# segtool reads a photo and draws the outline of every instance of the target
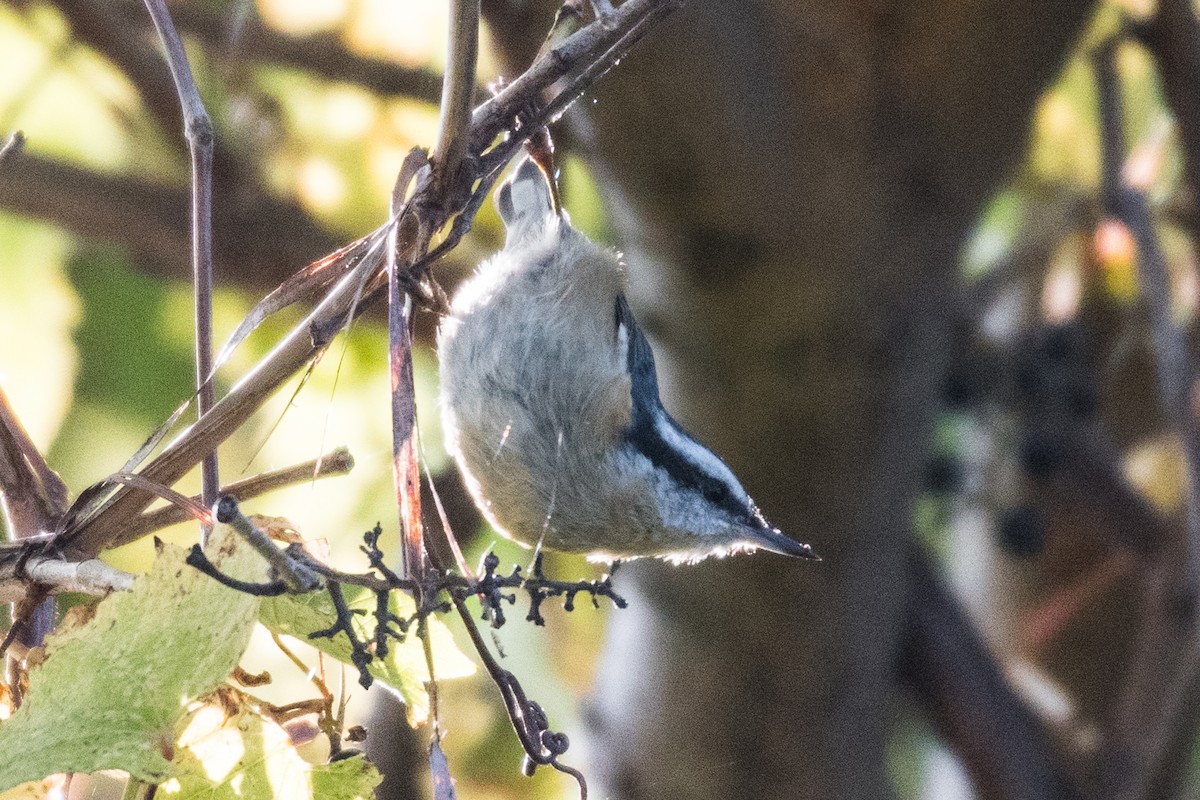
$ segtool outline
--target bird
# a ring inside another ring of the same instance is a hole
[[[673,419],[661,401],[652,347],[635,319],[626,296],[626,269],[620,255],[577,230],[559,206],[553,180],[528,156],[517,165],[494,197],[507,234],[505,245],[458,288],[439,326],[438,340],[441,412],[446,444],[478,509],[499,533],[526,546],[583,554],[591,561],[613,562],[653,556],[679,564],[758,549],[815,560],[811,546],[791,539],[769,523],[728,466]]]

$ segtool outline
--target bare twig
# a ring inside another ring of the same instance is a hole
[[[200,96],[181,40],[173,24],[164,0],[146,0],[146,5],[167,54],[171,72],[181,104],[192,163],[192,219],[195,316],[195,352],[196,384],[198,388],[198,412],[201,419],[211,411],[215,401],[213,384],[212,309],[213,256],[212,251],[212,197],[213,127]],[[220,486],[216,446],[204,454],[202,465],[202,503],[210,509],[216,501]],[[202,528],[202,542],[210,530]]]
[[[223,486],[220,493],[231,495],[243,501],[286,487],[322,478],[347,475],[353,467],[353,459],[346,448],[338,448],[324,456],[298,465],[261,474]],[[168,506],[143,514],[125,529],[112,545],[116,547],[168,526],[183,522],[191,518],[191,514],[176,506]],[[202,501],[198,495],[190,499],[198,504]]]
[[[472,118],[471,152],[481,152],[492,140],[483,138],[498,125],[504,126],[532,103],[541,92],[563,77],[571,76],[602,61],[610,68],[612,63],[606,56],[633,33],[635,40],[651,27],[684,4],[684,0],[627,0],[608,17],[589,24],[566,40],[562,45],[552,48],[534,63],[530,68],[491,99],[475,109]]]
[[[193,546],[185,560],[185,563],[233,590],[254,596],[266,597],[279,596],[289,593],[289,586],[282,580],[273,580],[263,583],[258,583],[243,581],[224,574],[208,559],[199,544]]]
[[[54,594],[65,592],[73,592],[102,596],[112,591],[127,590],[132,587],[134,576],[110,566],[95,558],[80,562],[72,562],[45,556],[33,556],[23,563],[18,559],[9,559],[0,564],[0,602],[16,602],[26,595],[31,584],[37,584]]]
[[[365,309],[366,303],[356,303],[363,277],[376,271],[382,262],[382,239],[376,239],[374,245],[357,267],[343,276],[311,313],[215,406],[212,413],[204,416],[143,469],[142,474],[157,483],[174,483],[200,461],[203,454],[229,436],[258,409],[262,402],[325,347],[327,340],[314,341],[312,331],[338,330],[350,318]],[[63,545],[74,554],[95,556],[118,538],[125,524],[149,504],[153,496],[143,492],[124,490],[99,514],[83,527],[65,530]]]
[[[282,580],[289,590],[296,593],[302,593],[312,591],[320,587],[322,583],[321,578],[300,561],[290,558],[272,542],[270,538],[251,521],[241,510],[236,500],[228,495],[222,495],[215,506],[214,513],[217,521],[231,526],[270,566],[272,576]]]
[[[387,254],[389,362],[393,453],[393,476],[402,535],[401,576],[420,582],[424,575],[424,531],[420,512],[419,477],[416,461],[418,444],[412,363],[411,319],[412,298],[401,286],[399,261],[402,248],[406,266],[411,266],[413,253],[422,253],[427,247],[430,228],[406,213],[409,209],[403,197],[410,183],[422,169],[423,154],[415,150],[404,163],[400,171],[391,201],[392,216],[403,219],[406,224],[393,226]]]
[[[573,777],[579,786],[581,800],[587,800],[587,783],[581,772],[559,762],[558,758],[565,752],[569,744],[566,735],[550,730],[547,718],[538,704],[527,697],[520,683],[514,674],[500,666],[491,652],[468,609],[465,601],[466,593],[462,591],[450,591],[452,603],[489,675],[499,690],[512,726],[525,753],[526,760],[532,765],[548,765]],[[427,555],[434,569],[445,576],[446,571],[435,549],[429,548]]]

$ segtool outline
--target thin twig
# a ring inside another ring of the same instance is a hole
[[[559,763],[558,756],[566,750],[567,742],[565,736],[550,731],[540,707],[528,700],[516,676],[499,665],[479,630],[465,603],[465,593],[450,591],[452,603],[489,675],[499,690],[511,723],[528,760],[533,763],[547,765],[572,776],[579,786],[581,800],[587,800],[587,783],[581,772]],[[433,569],[444,575],[446,571],[436,551],[431,548],[426,552]],[[555,750],[547,750],[546,742],[557,743]]]
[[[340,447],[319,458],[293,466],[260,474],[221,487],[221,493],[230,495],[242,501],[254,498],[279,489],[314,480],[345,475],[353,469],[354,461],[347,448]],[[160,529],[192,519],[191,514],[176,506],[167,506],[144,514],[127,527],[113,544],[114,547],[133,541]],[[201,504],[201,497],[196,496],[189,498],[197,504]]]
[[[212,298],[213,264],[212,241],[212,196],[213,126],[201,99],[181,40],[174,26],[164,0],[146,0],[147,7],[166,52],[183,113],[185,130],[192,161],[192,235],[195,314],[195,350],[196,384],[198,388],[198,414],[201,419],[212,410],[215,402],[213,383],[210,379],[213,371]],[[204,454],[202,462],[202,503],[209,508],[216,502],[220,487],[216,446]],[[202,526],[202,543],[211,529]]]
[[[266,597],[281,596],[290,592],[289,587],[283,580],[274,580],[262,583],[248,582],[233,578],[223,573],[207,558],[199,544],[193,546],[184,562],[222,584],[237,591],[254,596]]]
[[[260,407],[262,402],[322,350],[324,344],[314,344],[312,330],[338,329],[349,317],[364,311],[368,303],[355,304],[362,273],[374,272],[382,262],[382,240],[376,240],[375,245],[356,267],[339,280],[320,303],[289,334],[206,415],[182,434],[145,468],[141,474],[158,483],[174,483],[200,461],[203,455],[234,432]],[[128,520],[147,506],[154,496],[143,492],[125,490],[119,493],[107,507],[84,527],[64,532],[64,544],[74,555],[95,556],[117,539]]]
[[[215,506],[215,516],[217,521],[230,526],[269,563],[273,576],[283,581],[292,592],[301,593],[312,591],[320,587],[322,583],[321,578],[301,562],[288,557],[281,549],[242,512],[236,500],[228,495],[222,495]]]
[[[393,454],[393,476],[402,537],[401,576],[419,582],[423,579],[424,556],[423,527],[420,511],[419,476],[416,465],[417,430],[410,326],[413,300],[401,285],[399,260],[403,249],[406,267],[412,264],[412,254],[427,250],[430,226],[416,222],[404,197],[410,183],[422,169],[419,165],[421,153],[414,151],[405,161],[399,173],[391,200],[392,217],[403,221],[392,228],[387,255],[387,273],[389,365]]]
[[[558,46],[551,49],[540,58],[524,73],[473,112],[470,151],[480,153],[492,140],[483,138],[498,125],[504,126],[529,106],[542,92],[561,78],[597,63],[635,28],[642,26],[644,31],[681,7],[684,0],[628,0],[606,18],[587,25]]]

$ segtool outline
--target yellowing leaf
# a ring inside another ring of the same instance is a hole
[[[100,602],[94,618],[87,624],[48,639],[46,662],[31,672],[29,690],[20,708],[0,728],[0,790],[59,772],[92,772],[108,769],[121,769],[145,781],[158,783],[169,777],[175,725],[184,715],[188,704],[224,681],[241,657],[257,618],[258,598],[228,589],[184,563],[185,552],[177,547],[163,546],[150,573],[138,578],[131,591],[112,595]],[[208,557],[226,572],[262,580],[266,565],[229,529],[217,529],[210,542]]]
[[[0,792],[0,800],[47,800],[52,797],[62,797],[66,782],[66,775],[51,775],[42,780],[23,783],[6,791]]]
[[[382,777],[374,767],[361,756],[326,765],[311,765],[299,755],[284,729],[273,722],[247,710],[227,719],[218,707],[206,706],[197,713],[182,736],[175,761],[178,777],[159,788],[158,796],[182,800],[275,800],[353,800],[371,798]]]

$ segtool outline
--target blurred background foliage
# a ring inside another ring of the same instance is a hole
[[[229,169],[245,170],[251,199],[285,199],[334,245],[361,235],[382,222],[397,169],[408,148],[432,142],[447,14],[443,0],[261,0],[257,2],[177,2],[183,31]],[[4,194],[0,211],[0,380],[37,444],[75,492],[117,469],[153,428],[192,392],[190,285],[182,266],[123,243],[121,231],[107,238],[22,198]],[[1026,159],[994,198],[962,255],[963,276],[988,300],[983,329],[998,340],[1021,336],[1034,324],[1069,324],[1084,306],[1133,304],[1137,282],[1131,237],[1123,227],[1083,210],[1100,189],[1100,145],[1092,50],[1127,18],[1141,19],[1151,10],[1138,0],[1104,3],[1033,118]],[[358,465],[350,476],[287,489],[255,501],[253,512],[288,517],[306,537],[328,539],[342,564],[356,564],[360,533],[382,520],[387,551],[396,552],[384,325],[374,312],[333,347],[295,398],[296,380],[221,449],[223,477],[229,480],[313,458],[339,445],[348,445]],[[83,14],[33,0],[0,3],[0,132],[24,130],[29,155],[62,162],[101,176],[183,191],[189,177],[179,129],[165,128],[140,89],[76,30]],[[943,413],[917,518],[920,534],[949,568],[968,607],[989,602],[981,537],[998,541],[1001,559],[1042,553],[1045,523],[1034,510],[1022,515],[1020,477],[999,453],[1017,453],[1020,427],[1009,411],[973,407]],[[1176,315],[1191,324],[1200,287],[1195,254],[1196,201],[1183,187],[1182,157],[1152,61],[1139,45],[1127,41],[1119,51],[1133,179],[1149,193],[1172,272]],[[472,679],[444,686],[446,746],[462,797],[574,797],[572,783],[544,770],[531,782],[515,774],[520,752],[488,682]],[[512,622],[499,634],[508,662],[562,730],[573,731],[592,682],[606,609],[549,615],[546,630]],[[890,767],[900,795],[908,799],[970,797],[967,780],[927,726],[908,708],[896,733]],[[1027,701],[1068,736],[1087,739],[1087,712],[1074,707],[1045,652],[991,637],[1006,668]],[[1127,479],[1168,516],[1181,513],[1179,449],[1160,433],[1134,434],[1122,442]],[[418,90],[393,92],[338,77],[327,50],[315,49],[311,66],[277,55],[263,40],[313,45],[329,41],[350,54],[404,68]],[[305,261],[258,270],[217,258],[216,330],[227,335],[270,285]],[[417,384],[424,455],[435,480],[452,483],[439,429],[431,318],[418,319]],[[619,247],[585,163],[568,155],[562,163],[566,205],[580,228]],[[267,668],[276,680],[260,694],[279,703],[307,695],[312,689],[263,634],[256,637],[244,665],[253,673]],[[1122,346],[1118,334],[1108,354],[1106,394],[1091,399],[1109,418],[1131,413],[1120,401],[1123,384],[1145,374],[1146,352]],[[498,221],[489,205],[438,275],[448,287],[500,243]],[[248,369],[299,316],[285,313],[268,321],[220,372],[225,387]],[[1053,600],[1066,619],[1049,639],[1070,630],[1072,616],[1119,582],[1122,572],[1101,558],[1079,597]],[[524,563],[528,555],[484,530],[458,529],[474,560],[494,546],[505,562]],[[106,556],[121,568],[143,572],[153,555],[148,539]],[[263,252],[293,235],[289,224],[254,233]],[[368,719],[370,698],[352,682],[351,723]],[[584,562],[556,556],[550,565],[555,575],[592,574]],[[485,33],[480,85],[500,77]],[[195,540],[194,526],[184,524],[159,535],[184,545]],[[139,4],[124,0],[108,6],[115,18],[134,20]],[[216,35],[200,22],[218,20]],[[182,489],[199,490],[194,475]]]

